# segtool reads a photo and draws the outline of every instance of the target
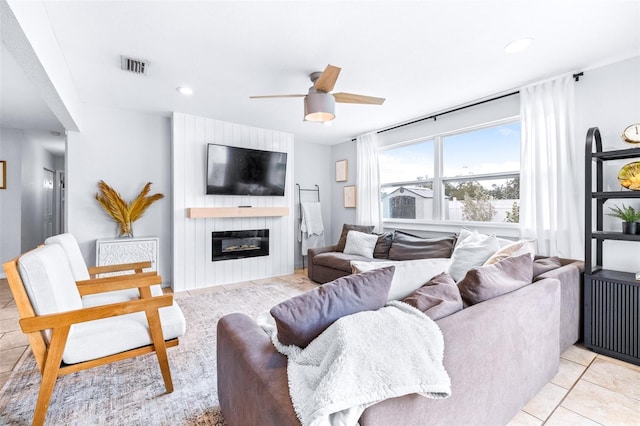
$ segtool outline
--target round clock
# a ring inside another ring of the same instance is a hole
[[[629,126],[624,130],[621,136],[624,142],[631,144],[640,144],[640,123],[636,123]]]

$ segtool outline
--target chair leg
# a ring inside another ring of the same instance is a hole
[[[167,393],[170,393],[174,391],[170,368],[164,339],[158,310],[147,311],[146,314],[152,339],[165,385]]]
[[[34,414],[32,425],[43,425],[44,423],[51,397],[58,375],[63,354],[70,328],[69,326],[52,329],[51,341],[44,365],[41,384]]]

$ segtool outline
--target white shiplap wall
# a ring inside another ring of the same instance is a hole
[[[295,239],[292,215],[280,217],[221,218],[193,219],[187,218],[187,207],[236,207],[240,205],[250,205],[254,207],[287,207],[293,213],[293,158],[294,142],[291,134],[226,122],[180,113],[173,113],[172,128],[173,174],[173,251],[174,267],[173,286],[174,292],[289,274],[294,272],[294,247]],[[232,196],[206,195],[206,145],[212,143],[274,151],[288,152],[285,197],[269,196]],[[211,231],[270,229],[270,256],[211,262]]]

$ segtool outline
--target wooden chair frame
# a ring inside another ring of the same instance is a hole
[[[141,299],[39,316],[34,311],[18,270],[18,258],[3,264],[9,285],[17,306],[20,316],[19,322],[23,333],[27,334],[31,348],[37,363],[42,379],[33,419],[33,425],[43,425],[55,383],[58,377],[75,372],[153,352],[156,354],[167,393],[173,392],[173,386],[166,348],[177,346],[179,342],[177,338],[165,341],[163,335],[158,308],[172,305],[174,297],[170,294],[152,297],[149,286],[162,283],[162,278],[155,272],[140,272],[147,262],[134,264],[140,273],[87,280],[76,282],[81,296],[103,292],[133,288],[139,288]],[[66,365],[61,362],[71,325],[94,320],[129,314],[135,312],[145,312],[153,344],[104,357],[75,364]],[[118,267],[123,265],[112,265],[98,268],[98,273],[115,271],[111,267]],[[43,330],[51,330],[50,344],[44,339]]]
[[[143,269],[152,267],[151,261],[145,261],[141,262],[136,262],[134,263],[120,264],[99,266],[87,267],[90,277],[95,278],[98,274],[115,272],[134,271],[134,273],[143,273]],[[157,271],[151,271],[146,273],[152,273],[157,274]]]

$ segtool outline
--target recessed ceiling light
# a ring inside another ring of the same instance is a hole
[[[176,89],[178,92],[184,95],[191,95],[194,93],[193,89],[190,88],[185,86],[181,86]]]
[[[510,53],[517,53],[523,51],[529,47],[534,40],[531,38],[522,38],[513,41],[507,44],[504,48],[505,52]]]

